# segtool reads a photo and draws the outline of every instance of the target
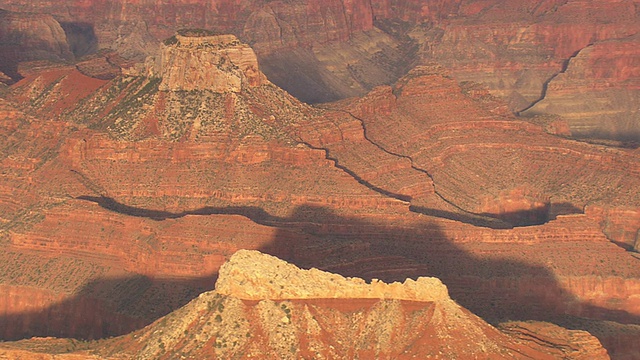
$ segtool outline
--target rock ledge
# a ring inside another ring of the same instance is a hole
[[[275,257],[250,250],[239,250],[220,269],[216,289],[218,293],[248,300],[277,299],[347,298],[370,299],[390,299],[424,301],[450,301],[447,288],[438,278],[421,277],[416,280],[407,279],[402,283],[395,282],[388,284],[374,279],[370,284],[359,278],[348,278],[316,269],[304,270]]]

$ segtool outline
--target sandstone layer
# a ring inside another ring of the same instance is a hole
[[[253,251],[238,251],[221,269],[215,292],[204,293],[184,307],[134,334],[92,345],[80,353],[99,358],[133,357],[142,359],[178,356],[193,358],[226,358],[235,357],[292,359],[303,357],[347,359],[357,357],[376,357],[411,358],[416,357],[531,358],[544,359],[557,357],[607,359],[607,353],[593,336],[581,331],[570,331],[549,324],[531,323],[511,323],[506,334],[501,332],[459,306],[448,297],[446,288],[438,279],[421,277],[416,281],[407,280],[404,284],[366,283],[361,279],[350,279],[313,269],[306,271],[278,259]],[[8,359],[37,355],[29,352],[29,346],[43,346],[33,340],[15,345],[5,344],[0,353]],[[73,354],[63,354],[60,358],[73,358]]]
[[[590,113],[588,121],[572,121],[572,128],[576,134],[637,141],[637,94],[624,84],[611,83],[611,91],[596,96],[597,104],[581,102],[578,87],[559,85],[558,75],[565,72],[567,62],[578,53],[593,46],[609,47],[608,42],[625,42],[639,32],[637,5],[634,1],[512,1],[507,4],[501,1],[450,0],[429,4],[413,1],[406,2],[369,0],[320,2],[313,0],[301,0],[285,2],[266,2],[226,0],[203,3],[182,2],[164,3],[66,0],[62,2],[42,1],[34,4],[18,0],[9,0],[3,5],[12,10],[53,14],[64,27],[75,49],[79,39],[86,39],[88,49],[97,41],[103,47],[111,47],[130,57],[138,58],[156,52],[155,42],[171,36],[175,30],[186,27],[209,29],[224,33],[233,33],[241,40],[252,45],[271,80],[305,101],[322,102],[363,94],[374,86],[392,83],[414,65],[424,61],[437,62],[447,67],[458,80],[483,83],[495,94],[506,99],[511,110],[518,112],[527,109],[546,97],[549,82],[556,79],[554,86],[562,86],[565,95],[549,92],[551,106],[540,104],[535,111],[548,115]],[[605,62],[609,54],[595,52],[590,55],[596,62]],[[626,104],[615,99],[626,96]],[[626,63],[637,70],[638,65]]]
[[[90,59],[76,66],[30,63],[24,79],[8,88],[0,103],[3,176],[0,180],[1,232],[6,261],[2,261],[2,285],[19,300],[4,299],[2,322],[25,324],[6,338],[39,336],[110,337],[140,327],[184,305],[200,293],[210,289],[222,263],[238,249],[259,249],[309,269],[313,267],[345,276],[405,283],[393,285],[337,280],[359,296],[363,318],[384,308],[394,312],[419,304],[427,312],[401,319],[404,324],[427,321],[445,292],[436,280],[405,280],[437,276],[446,286],[452,299],[495,324],[506,319],[540,320],[562,325],[576,323],[584,331],[589,325],[572,319],[591,318],[595,324],[613,324],[611,333],[595,333],[610,353],[622,358],[638,353],[629,342],[629,329],[640,323],[640,270],[635,256],[613,242],[632,248],[639,224],[626,216],[638,210],[638,151],[585,144],[550,135],[539,125],[516,119],[503,102],[475,83],[459,83],[439,65],[418,67],[392,86],[377,87],[366,96],[318,106],[307,106],[258,75],[249,81],[254,59],[245,45],[218,46],[219,35],[196,36],[163,45],[171,55],[163,72],[154,72],[154,63],[123,67],[121,74],[106,67],[119,58],[102,52],[103,61]],[[224,297],[251,329],[240,328],[250,349],[253,335],[260,339],[255,347],[277,357],[291,350],[257,334],[272,333],[257,314],[263,306],[271,313],[286,300],[296,304],[295,312],[332,302],[305,287],[287,291],[285,279],[274,273],[283,289],[234,290],[220,282]],[[78,303],[96,319],[75,328],[66,314]],[[213,74],[208,87],[197,88],[182,70],[193,64],[190,74]],[[150,332],[154,346],[145,350],[132,344],[131,351],[153,357],[162,351],[158,333]],[[361,348],[363,357],[379,351],[395,354],[405,348],[372,350],[368,345],[382,341],[375,336]],[[439,340],[428,340],[418,352],[441,352]],[[286,298],[306,294],[314,299],[274,299],[267,294],[275,291]],[[405,293],[406,298],[378,300],[381,293]],[[285,343],[310,350],[295,334]],[[438,296],[431,298],[420,290],[426,281]],[[530,328],[513,330],[531,341]],[[237,339],[224,342],[227,350],[242,343]],[[192,59],[225,59],[226,65]],[[326,324],[329,330],[357,320]],[[44,313],[52,326],[35,322]],[[224,344],[212,339],[213,355]],[[333,309],[324,314],[329,318],[343,317]],[[344,339],[359,339],[359,335],[345,331]],[[478,319],[458,307],[461,317]],[[318,270],[297,274],[308,279]],[[563,332],[563,344],[575,337]],[[29,294],[40,300],[30,305]]]

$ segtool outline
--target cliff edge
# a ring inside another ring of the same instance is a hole
[[[163,80],[158,88],[162,91],[177,91],[208,90],[219,93],[232,92],[237,93],[247,86],[252,87],[259,86],[267,82],[266,77],[259,70],[257,58],[252,48],[242,43],[232,34],[219,35],[203,31],[189,30],[191,31],[180,31],[174,36],[164,41],[161,50],[160,76]]]
[[[423,301],[427,302],[450,300],[446,286],[438,278],[420,277],[416,280],[406,279],[403,284],[396,282],[389,284],[374,279],[369,285],[361,278],[348,278],[316,269],[304,270],[275,257],[252,250],[239,250],[221,267],[216,287],[217,293],[247,300],[276,299],[323,299],[346,298],[371,299],[389,299]]]
[[[239,250],[221,269],[215,291],[204,293],[185,306],[135,333],[97,343],[74,353],[60,354],[61,359],[79,355],[92,356],[96,358],[131,358],[142,359],[179,358],[334,359],[377,358],[407,359],[411,358],[540,359],[608,359],[607,352],[593,336],[583,331],[570,331],[553,325],[541,323],[512,323],[502,331],[495,328],[448,298],[446,287],[436,278],[423,278],[390,284],[375,281],[368,285],[361,279],[347,278],[314,269],[305,271],[272,256],[255,251]],[[17,359],[25,355],[25,349],[37,352],[47,348],[40,339],[4,344],[0,347],[0,357]],[[55,340],[50,340],[50,347],[55,346]]]

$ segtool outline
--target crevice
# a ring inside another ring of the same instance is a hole
[[[410,211],[426,215],[440,217],[472,224],[477,226],[493,228],[512,228],[513,226],[505,221],[484,215],[471,212],[464,209],[446,198],[438,192],[433,176],[426,170],[415,166],[414,160],[410,156],[393,152],[388,150],[379,144],[369,138],[364,120],[358,117],[346,110],[322,107],[327,110],[345,113],[354,119],[360,122],[363,131],[363,135],[366,140],[380,150],[387,154],[397,157],[405,159],[410,161],[411,168],[427,176],[433,185],[434,193],[440,199],[460,212],[458,213],[419,206],[410,205]],[[363,180],[361,180],[365,183],[386,193],[390,193]],[[410,201],[413,199],[409,195],[395,194],[409,200],[404,201]],[[352,176],[357,177],[353,172],[345,168],[348,173],[353,174]],[[328,153],[328,150],[323,148]]]
[[[86,195],[75,197],[78,200],[89,201],[97,204],[104,209],[117,213],[129,216],[146,218],[156,221],[163,221],[169,219],[177,219],[193,215],[198,216],[221,215],[241,215],[260,225],[273,226],[287,220],[280,217],[272,215],[260,207],[254,206],[225,206],[219,207],[209,206],[201,207],[196,209],[176,212],[143,208],[129,205],[119,202],[109,195],[107,191],[80,172],[76,170],[69,170],[77,175],[79,181],[89,190],[94,194],[94,196]],[[307,143],[303,143],[313,149],[325,151],[326,158],[334,162],[336,167],[346,173],[364,186],[385,196],[393,198],[408,203],[411,197],[409,197],[384,190],[369,183],[347,168],[338,164],[336,159],[330,157],[327,150],[323,148],[316,148]]]
[[[547,93],[549,84],[558,76],[565,73],[567,70],[571,60],[577,56],[581,51],[592,45],[590,42],[588,45],[576,51],[568,58],[564,60],[561,69],[561,71],[553,75],[543,83],[541,94],[539,98],[533,101],[530,105],[523,109],[517,112],[516,115],[520,116],[524,116],[524,113],[532,108],[546,98]]]
[[[283,27],[277,13],[276,13],[271,5],[267,5],[267,6],[277,25],[278,26],[279,36],[280,41],[281,45],[284,45],[283,31]]]
[[[389,197],[406,202],[411,202],[411,197],[407,195],[398,194],[381,188],[372,184],[361,177],[351,170],[344,166],[339,164],[339,162],[337,158],[331,156],[329,150],[325,148],[313,146],[313,145],[309,143],[298,138],[298,141],[312,149],[316,150],[320,150],[325,152],[325,158],[334,162],[334,166],[339,169],[343,171],[353,178],[359,183],[364,186],[376,192]]]
[[[78,179],[86,188],[92,192],[96,196],[83,195],[74,198],[80,200],[89,201],[97,204],[104,209],[128,216],[147,218],[156,221],[163,221],[169,219],[177,219],[192,215],[199,215],[203,216],[220,214],[245,216],[254,222],[263,225],[271,225],[273,221],[279,220],[278,218],[268,213],[261,208],[252,206],[238,206],[216,207],[209,206],[196,209],[179,212],[173,212],[161,210],[155,210],[132,206],[119,202],[112,198],[104,188],[94,182],[78,170],[69,170],[76,175]]]
[[[240,215],[248,218],[258,224],[268,226],[281,219],[268,213],[262,208],[251,206],[237,206],[217,207],[207,206],[196,209],[179,212],[172,212],[161,210],[155,210],[132,206],[121,203],[110,197],[102,195],[100,196],[94,196],[82,195],[74,199],[92,202],[107,210],[115,212],[123,215],[146,218],[156,221],[163,221],[169,219],[177,219],[192,215],[200,216],[217,215]]]

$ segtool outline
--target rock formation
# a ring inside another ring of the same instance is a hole
[[[394,87],[380,89],[355,102],[343,102],[344,111],[361,120],[369,140],[388,152],[411,159],[412,167],[430,174],[438,195],[471,213],[493,215],[518,225],[526,223],[525,219],[517,220],[518,213],[525,217],[532,216],[533,223],[552,218],[556,213],[580,211],[585,205],[593,202],[612,203],[607,197],[621,195],[619,206],[636,206],[640,202],[635,191],[637,177],[627,175],[638,171],[638,162],[632,152],[593,146],[563,140],[544,134],[541,128],[526,122],[519,121],[502,111],[492,99],[484,97],[477,98],[460,86],[437,67],[417,68]],[[557,175],[571,173],[572,183]],[[414,197],[412,203],[418,206],[424,200]],[[607,170],[588,170],[593,165]],[[557,173],[562,166],[568,166],[566,172]],[[616,165],[622,162],[630,164],[623,168]],[[492,167],[489,163],[502,164],[499,168]],[[410,140],[405,139],[407,132],[413,134]],[[579,168],[573,167],[577,163],[584,164]],[[581,189],[574,187],[579,182]]]
[[[74,56],[67,41],[65,33],[59,23],[50,15],[43,14],[23,13],[12,12],[0,9],[0,70],[7,76],[11,77],[14,82],[21,78],[17,69],[19,62],[38,60],[49,60],[59,62],[73,61]]]
[[[299,269],[294,265],[266,255],[258,256],[255,251],[239,250],[219,269],[219,278],[216,284],[216,291],[221,294],[248,300],[279,299],[328,299],[339,298],[411,300],[425,302],[436,302],[450,299],[446,288],[438,279],[421,277],[416,280],[408,279],[402,284],[398,283],[388,284],[378,281],[367,284],[361,279],[348,279],[336,274],[329,274],[316,269],[306,270]]]
[[[204,293],[184,307],[134,334],[98,343],[81,352],[62,354],[61,358],[91,354],[96,358],[133,357],[142,359],[175,356],[194,358],[216,358],[247,357],[292,359],[303,357],[347,359],[357,357],[395,358],[432,357],[535,358],[541,359],[559,357],[601,359],[609,358],[606,351],[594,337],[583,331],[571,331],[544,323],[510,323],[505,334],[499,331],[455,303],[448,297],[446,288],[438,279],[424,278],[391,284],[379,282],[366,283],[361,279],[350,279],[313,269],[303,270],[276,258],[253,251],[243,251],[235,253],[222,268],[214,292]],[[38,345],[37,339],[15,346],[9,343],[0,348],[0,356],[10,359],[29,355],[29,344]]]
[[[569,125],[572,135],[579,137],[608,138],[631,141],[640,141],[640,114],[637,106],[640,102],[640,55],[638,51],[639,35],[623,39],[596,43],[582,49],[568,62],[566,70],[551,79],[548,84],[543,98],[523,113],[524,115],[541,114],[554,114],[562,116]]]
[[[197,31],[183,32],[160,46],[165,57],[134,65],[106,49],[75,64],[21,63],[23,79],[1,91],[0,207],[0,284],[10,297],[0,297],[0,324],[22,324],[6,328],[6,340],[37,336],[114,337],[151,323],[209,290],[220,273],[219,294],[206,294],[183,311],[133,335],[96,345],[105,357],[121,343],[128,351],[123,357],[154,357],[182,347],[193,356],[261,351],[272,357],[359,354],[364,357],[400,355],[411,341],[419,345],[415,354],[444,353],[454,343],[442,341],[442,334],[462,339],[475,338],[489,350],[504,349],[554,357],[600,349],[588,334],[564,331],[553,325],[504,325],[518,340],[496,330],[467,311],[498,324],[506,320],[538,320],[593,332],[612,355],[633,357],[639,349],[630,342],[640,322],[640,269],[630,249],[637,245],[640,169],[637,151],[577,142],[548,134],[544,127],[562,130],[562,120],[519,119],[484,85],[456,80],[457,73],[437,64],[418,66],[393,84],[376,87],[366,95],[319,106],[306,105],[265,79],[250,48],[230,36]],[[237,261],[256,259],[242,252],[221,271],[220,265],[239,249],[261,250],[300,266],[341,274],[328,276],[317,270],[301,271],[266,257],[264,263],[292,271],[287,275],[255,263],[255,269],[274,278],[250,278],[258,287],[235,287],[247,272],[238,272]],[[406,8],[394,3],[385,13],[447,21],[442,11],[480,16],[501,8],[436,7]],[[310,284],[334,282],[333,296],[304,285],[287,287],[292,274]],[[412,25],[387,23],[387,31],[417,31]],[[531,344],[536,338],[551,339],[561,350]],[[461,347],[461,357],[481,355],[480,347]],[[299,330],[282,328],[284,318],[292,324],[305,318]],[[469,325],[465,337],[457,337],[456,321]],[[567,344],[582,339],[589,343],[584,349]],[[236,25],[248,10],[225,22]],[[429,332],[432,325],[445,324],[443,332]],[[214,334],[230,326],[229,338]],[[384,41],[373,48],[391,51]],[[519,5],[506,9],[522,16]],[[208,317],[209,305],[220,313]],[[370,316],[375,326],[359,322]],[[363,278],[371,284],[338,276]],[[299,2],[278,5],[285,10]],[[317,319],[306,313],[317,308]],[[323,337],[335,328],[340,334]],[[364,331],[351,330],[352,322]]]
[[[229,92],[240,92],[245,86],[260,86],[266,82],[265,76],[260,72],[255,54],[249,46],[240,43],[234,35],[220,35],[198,34],[194,30],[192,35],[187,31],[183,31],[184,35],[179,34],[165,41],[161,51],[162,58],[159,75],[163,79],[159,86],[160,91],[178,91],[207,90],[220,93]]]
[[[579,52],[601,42],[622,41],[638,33],[638,15],[634,1],[512,1],[507,4],[501,1],[448,0],[430,4],[414,1],[380,1],[376,0],[334,1],[299,0],[286,2],[266,2],[226,0],[203,3],[181,2],[164,3],[105,1],[86,2],[78,0],[26,2],[22,0],[9,0],[2,4],[13,11],[34,11],[55,15],[68,29],[89,27],[87,31],[95,35],[101,46],[115,48],[131,57],[147,54],[156,47],[145,44],[155,37],[156,41],[170,37],[175,30],[186,27],[212,29],[221,33],[233,33],[242,41],[254,47],[266,73],[272,81],[305,101],[321,102],[362,95],[375,86],[392,83],[420,61],[437,62],[446,66],[459,81],[473,81],[485,84],[493,94],[506,98],[512,111],[523,111],[545,97],[548,82],[564,72],[566,63]],[[597,108],[609,102],[616,109],[615,126],[608,124],[614,115],[602,113],[591,104],[581,106],[574,102],[563,106],[556,97],[577,97],[568,92],[575,84],[565,88],[565,95],[549,93],[552,107],[541,104],[535,110],[548,114],[591,112],[591,121],[573,123],[576,134],[597,134],[618,138],[622,131],[636,131],[634,105],[626,109],[623,103],[615,101],[615,90],[629,96],[629,87],[613,85],[610,94],[600,94]],[[632,94],[628,101],[638,102]],[[597,51],[591,56],[600,56]]]
[[[640,249],[640,210],[633,207],[612,207],[594,204],[585,207],[585,213],[599,222],[600,225],[607,237],[624,247],[628,249],[633,249],[637,251]]]

